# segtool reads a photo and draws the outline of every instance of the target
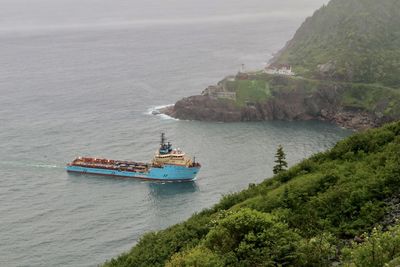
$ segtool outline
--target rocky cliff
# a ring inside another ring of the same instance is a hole
[[[271,95],[266,100],[239,105],[233,100],[211,97],[207,95],[201,95],[191,96],[178,101],[175,105],[161,110],[161,112],[178,119],[191,120],[229,122],[249,121],[284,120],[290,121],[301,120],[319,120],[331,122],[343,127],[357,129],[364,129],[379,126],[388,121],[400,119],[400,112],[398,108],[400,104],[400,94],[389,89],[375,88],[366,84],[360,88],[350,83],[344,83],[324,81],[313,81],[305,79],[277,76],[262,76],[269,84]],[[364,100],[367,95],[372,95],[366,98],[375,98],[371,103]],[[374,91],[380,91],[379,95]],[[394,105],[398,109],[393,109]]]
[[[210,88],[211,93],[185,98],[177,102],[175,106],[162,110],[166,114],[181,119],[231,122],[236,121],[285,120],[309,120],[314,119],[332,122],[347,128],[361,129],[375,127],[392,120],[400,120],[400,15],[400,0],[331,0],[328,5],[322,7],[303,23],[294,36],[278,54],[272,59],[270,68],[279,68],[276,66],[286,66],[293,70],[299,77],[293,77],[278,75],[267,75],[261,72],[253,74],[240,73],[233,79],[225,79],[216,86]],[[229,98],[222,97],[225,93]],[[236,98],[232,97],[236,92]]]

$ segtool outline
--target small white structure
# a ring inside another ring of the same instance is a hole
[[[278,75],[285,75],[292,76],[296,74],[292,71],[292,67],[289,65],[285,64],[281,64],[279,65],[273,66],[271,65],[265,68],[265,73],[269,74]]]
[[[240,67],[239,73],[245,73],[246,72],[245,69],[245,64],[241,64],[241,69]]]
[[[236,92],[229,92],[225,91],[223,92],[215,92],[214,96],[218,98],[229,99],[235,101],[236,101]]]
[[[225,99],[236,100],[236,92],[232,91],[227,91],[220,85],[216,85],[218,86],[210,86],[205,89],[202,93],[203,96],[208,96],[214,99],[222,98]]]

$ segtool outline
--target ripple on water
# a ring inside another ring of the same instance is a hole
[[[276,145],[282,144],[291,165],[314,153],[327,149],[351,132],[324,123],[312,122],[216,123],[172,120],[162,116],[149,115],[150,107],[154,109],[165,103],[174,103],[177,99],[194,94],[227,74],[235,71],[245,57],[247,66],[258,66],[265,49],[277,51],[292,34],[299,24],[316,6],[312,6],[299,17],[292,15],[304,9],[292,9],[276,23],[276,17],[267,16],[237,24],[233,32],[231,23],[213,22],[214,27],[198,24],[194,35],[193,25],[158,26],[143,28],[80,30],[0,35],[1,42],[0,57],[7,68],[0,72],[0,178],[0,266],[93,266],[130,248],[144,232],[161,229],[188,218],[191,214],[216,203],[222,195],[242,189],[271,176]],[[150,160],[157,148],[160,132],[165,132],[170,141],[197,159],[203,166],[195,183],[176,184],[144,182],[139,180],[69,174],[64,171],[65,164],[80,155],[101,156],[118,159]],[[259,10],[261,1],[253,6],[243,1],[224,1],[214,8],[241,13],[244,7],[254,6]],[[282,9],[278,1],[262,1],[261,7],[272,12]],[[194,10],[186,9],[188,16],[209,11],[203,2]],[[130,1],[124,11],[135,12],[145,5]],[[179,1],[168,8],[168,15],[183,9]],[[34,5],[42,11],[44,1],[37,0]],[[2,7],[3,19],[7,19],[7,7]],[[30,10],[20,16],[28,18],[32,15]],[[154,8],[149,8],[147,15],[154,15]],[[61,0],[68,7],[72,1]],[[80,4],[85,7],[88,1],[82,0]],[[326,1],[316,0],[317,6]]]

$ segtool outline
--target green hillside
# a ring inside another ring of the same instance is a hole
[[[179,119],[232,122],[238,121],[287,120],[320,120],[332,122],[342,127],[357,129],[381,126],[385,123],[400,120],[400,0],[332,0],[327,4],[318,10],[302,24],[290,42],[274,56],[269,67],[278,69],[287,64],[293,67],[295,76],[280,74],[275,71],[238,73],[233,80],[232,74],[217,84],[228,93],[236,92],[236,100],[230,94],[224,99],[224,94],[215,100],[213,95],[207,99],[200,96],[194,96],[180,100],[166,114]]]
[[[273,62],[291,64],[296,72],[304,77],[368,83],[375,83],[398,88],[400,83],[400,1],[396,0],[331,0],[329,4],[316,11],[312,17],[308,18],[298,30],[292,40],[288,42],[286,46],[275,58]]]
[[[399,214],[400,182],[400,122],[364,132],[356,134],[340,142],[329,151],[315,155],[291,168],[258,185],[250,185],[246,190],[226,196],[214,207],[194,215],[186,221],[161,231],[145,234],[133,249],[106,263],[105,266],[305,266],[325,266],[339,262],[346,266],[383,266],[384,262],[394,267],[400,260],[400,226],[396,226],[396,214]],[[351,242],[357,236],[358,244]]]
[[[338,101],[334,104],[342,108],[363,110],[374,114],[378,114],[382,119],[385,115],[388,119],[385,121],[392,121],[400,118],[400,90],[376,84],[334,81],[313,79],[291,76],[283,76],[271,75],[263,73],[259,73],[249,76],[249,80],[239,80],[229,81],[230,87],[236,90],[237,97],[236,104],[240,106],[245,106],[248,101],[257,103],[261,103],[276,98],[281,93],[292,93],[297,94],[297,98],[302,96],[299,92],[303,93],[302,97],[310,102],[310,100],[316,100],[313,102],[318,102],[318,95],[326,100],[327,96],[324,92],[329,91],[334,91],[334,98]],[[317,116],[321,108],[327,108],[326,103],[325,106],[318,107],[316,113],[311,115]]]

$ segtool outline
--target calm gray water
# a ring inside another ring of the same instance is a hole
[[[130,1],[112,0],[0,0],[0,266],[94,266],[130,248],[144,232],[163,228],[187,218],[194,212],[213,205],[224,194],[240,190],[271,176],[275,149],[278,144],[284,144],[289,163],[293,164],[314,153],[328,148],[350,132],[330,125],[316,122],[302,122],[234,123],[228,124],[180,121],[147,114],[153,107],[172,103],[182,97],[198,93],[209,84],[216,82],[225,75],[235,73],[243,62],[250,68],[260,68],[292,35],[301,22],[326,0],[253,0],[247,1],[227,0],[213,1],[173,0]],[[198,159],[204,165],[195,183],[165,184],[95,176],[69,175],[64,170],[64,164],[77,156],[99,156],[117,159],[150,160],[157,147],[160,132],[165,132],[173,143]]]

